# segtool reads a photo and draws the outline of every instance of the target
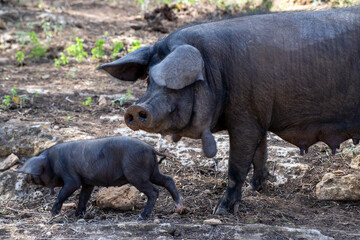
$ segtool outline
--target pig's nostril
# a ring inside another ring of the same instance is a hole
[[[141,120],[145,121],[147,118],[147,113],[143,111],[140,111],[138,115]]]
[[[133,117],[131,114],[128,114],[126,117],[128,123],[131,123],[132,122],[134,118]]]

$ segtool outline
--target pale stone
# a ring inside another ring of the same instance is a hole
[[[355,201],[360,200],[360,173],[350,174],[344,176],[340,176],[333,173],[328,173],[323,176],[322,181],[317,184],[316,189],[316,194],[318,199],[323,200],[330,200],[351,201]]]
[[[0,66],[3,65],[11,64],[10,63],[10,59],[8,58],[0,58]]]
[[[351,160],[350,167],[356,169],[360,169],[360,155],[357,155],[356,157]]]
[[[105,188],[101,189],[96,198],[96,203],[99,208],[110,208],[122,210],[132,210],[136,203],[136,202],[139,192],[135,187],[126,185],[125,186],[117,187],[113,187]]]
[[[23,121],[16,119],[11,119],[0,127],[0,157],[5,157],[13,153],[19,156],[24,156],[28,157],[36,155],[43,150],[52,146],[60,141],[64,142],[69,141],[93,138],[86,133],[82,132],[76,127],[70,128],[51,129],[51,122],[33,122]]]
[[[76,208],[77,204],[76,206],[76,203],[64,203],[62,206],[62,211],[67,211],[67,210]]]
[[[33,200],[34,199],[42,198],[43,197],[43,193],[40,191],[36,191],[32,193]]]
[[[202,222],[206,225],[209,225],[214,226],[223,224],[222,223],[222,221],[218,219],[213,218],[211,219],[207,219],[203,221],[205,222]]]
[[[102,106],[106,106],[107,104],[107,100],[105,96],[104,95],[100,95],[98,102],[99,105]]]
[[[3,171],[8,169],[16,164],[19,160],[19,159],[16,155],[12,153],[12,154],[7,157],[7,158],[2,161],[0,161],[0,171]]]

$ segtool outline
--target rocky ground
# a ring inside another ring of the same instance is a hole
[[[131,44],[138,40],[142,46],[152,44],[176,28],[190,23],[227,17],[237,10],[220,8],[205,3],[189,6],[182,4],[173,9],[163,8],[148,10],[145,15],[131,0],[118,1],[40,1],[25,1],[19,5],[16,1],[0,1],[0,50],[0,96],[3,100],[8,94],[11,101],[7,106],[0,108],[0,238],[5,239],[125,239],[129,238],[154,239],[332,239],[360,239],[360,211],[360,148],[353,145],[350,141],[343,143],[335,156],[326,145],[319,143],[311,147],[308,154],[300,157],[298,149],[272,134],[268,135],[270,177],[267,183],[267,189],[260,193],[249,190],[247,181],[244,187],[243,201],[237,215],[230,214],[218,216],[212,215],[212,211],[225,189],[228,152],[228,136],[226,132],[215,133],[219,153],[211,160],[202,155],[200,141],[183,139],[175,145],[166,137],[141,131],[134,132],[125,126],[123,119],[124,110],[145,92],[146,84],[142,81],[132,83],[116,81],[103,73],[95,70],[97,65],[111,61],[112,46],[113,42],[123,42],[125,48],[118,56],[123,55],[132,48]],[[172,176],[185,200],[186,211],[181,215],[175,213],[174,204],[169,194],[162,187],[154,210],[150,219],[139,223],[135,220],[145,205],[146,197],[136,192],[127,192],[127,210],[121,210],[102,205],[100,200],[106,198],[101,188],[96,188],[88,205],[88,211],[84,218],[75,218],[74,213],[79,193],[78,191],[67,201],[60,216],[51,217],[50,210],[57,195],[50,195],[50,190],[27,184],[23,175],[15,172],[27,158],[58,142],[109,136],[126,135],[142,139],[169,156],[160,167],[161,171]],[[105,57],[99,60],[88,57],[80,63],[70,56],[68,65],[55,67],[54,62],[67,47],[75,42],[75,36],[84,39],[84,49],[89,55],[97,39],[104,39]],[[46,56],[37,58],[28,57],[35,45],[24,32],[36,31],[39,40],[46,48]],[[15,57],[18,50],[24,51],[25,57],[22,66]],[[267,9],[260,3],[258,11]],[[316,8],[329,8],[322,5]]]

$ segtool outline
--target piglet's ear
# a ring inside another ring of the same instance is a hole
[[[121,58],[112,62],[101,65],[97,68],[97,71],[101,69],[105,71],[115,78],[126,81],[135,81],[139,78],[143,77],[147,74],[147,70],[151,57],[153,53],[153,45],[144,47],[137,50],[128,54]]]
[[[182,45],[177,47],[165,58],[159,63],[150,69],[150,76],[152,80],[156,83],[161,86],[165,86],[171,89],[181,89],[199,80],[204,80],[203,73],[204,63],[201,54],[198,49],[192,46],[188,45]]]
[[[25,163],[18,171],[19,172],[40,176],[42,174],[45,167],[47,163],[47,159],[46,156],[40,155],[40,156],[29,158]]]

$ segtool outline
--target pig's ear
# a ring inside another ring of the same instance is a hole
[[[199,80],[204,80],[203,73],[204,63],[201,54],[198,49],[192,46],[188,45],[182,45],[177,47],[165,58],[159,63],[150,69],[150,76],[152,80],[160,86],[164,86],[171,89],[181,89]]]
[[[40,156],[29,158],[25,163],[18,171],[19,172],[40,176],[42,174],[47,163],[47,159],[46,156],[40,155]]]
[[[130,53],[119,59],[112,62],[101,65],[97,68],[97,71],[101,69],[105,71],[115,78],[126,81],[135,81],[139,78],[143,78],[147,73],[148,66],[153,52],[153,46],[143,47],[135,51]]]

